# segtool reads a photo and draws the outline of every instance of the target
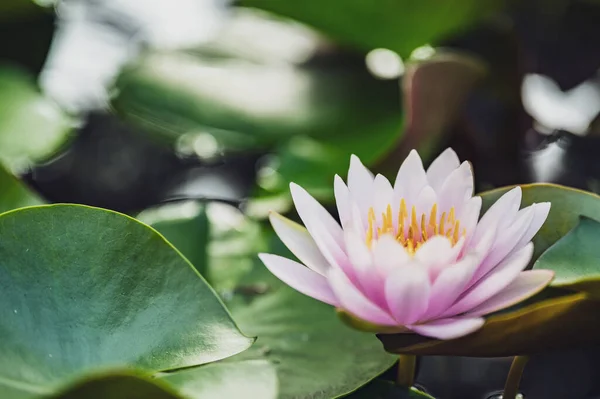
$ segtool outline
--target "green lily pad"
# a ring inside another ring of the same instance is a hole
[[[533,240],[535,247],[533,259],[537,259],[542,253],[564,236],[578,224],[580,215],[586,216],[593,219],[600,219],[600,196],[595,194],[554,184],[536,184],[522,185],[522,207],[535,203],[551,201],[551,209],[547,220]],[[480,194],[482,198],[482,214],[505,193],[514,187],[510,186],[497,189]]]
[[[63,147],[70,137],[73,126],[72,121],[54,102],[39,92],[32,77],[18,70],[4,67],[0,69],[0,162],[21,167],[25,164],[47,159]]]
[[[586,292],[596,297],[600,297],[600,222],[582,216],[577,226],[540,256],[534,265],[534,268],[543,269],[550,269],[555,271],[555,277],[551,285]]]
[[[52,396],[52,399],[120,399],[183,399],[165,384],[161,384],[154,380],[129,372],[99,374],[78,381],[58,394]],[[7,399],[19,398],[12,396],[7,396]]]
[[[286,286],[270,273],[256,257],[256,251],[264,251],[291,256],[268,227],[251,236],[237,235],[241,239],[248,239],[250,243],[257,242],[254,248],[248,244],[245,258],[242,251],[237,252],[238,261],[229,263],[230,268],[242,269],[236,280],[222,273],[210,274],[215,277],[223,276],[223,285],[218,278],[212,284],[222,293],[235,320],[244,332],[258,337],[257,342],[246,352],[227,360],[226,362],[247,359],[265,359],[271,361],[275,366],[279,383],[279,399],[305,398],[324,399],[339,397],[352,392],[389,368],[397,359],[384,351],[374,335],[355,331],[347,327],[338,319],[333,308],[301,294]],[[215,251],[209,253],[209,272],[215,262],[220,265],[219,257],[227,254]],[[269,248],[263,248],[263,241],[267,241]],[[248,224],[257,224],[247,219]],[[237,248],[244,247],[238,243]]]
[[[267,360],[232,361],[226,360],[190,369],[169,373],[159,379],[167,382],[177,390],[182,397],[192,399],[234,399],[248,397],[253,397],[263,399],[277,399],[278,385],[275,367]]]
[[[434,42],[459,30],[465,29],[474,22],[491,14],[503,5],[502,1],[492,1],[480,2],[476,0],[464,0],[449,2],[441,2],[433,0],[410,1],[406,0],[387,1],[339,0],[323,2],[318,0],[295,1],[291,0],[242,0],[242,5],[262,9],[303,22],[316,28],[332,38],[345,44],[358,46],[366,49],[383,48],[394,50],[403,57],[407,57],[416,48],[425,44]]]
[[[135,373],[131,371],[116,371],[88,376],[77,381],[56,395],[51,399],[109,399],[235,399],[248,396],[249,392],[254,397],[262,399],[275,399],[277,395],[277,380],[274,367],[267,361],[263,360],[250,361],[232,362],[223,361],[201,366],[168,373],[164,373],[157,378],[149,378],[140,373]],[[6,399],[13,399],[12,395]]]
[[[11,174],[0,165],[0,213],[2,213],[16,208],[34,205],[40,205],[45,202],[37,195],[30,190],[21,182],[17,178]]]
[[[253,340],[243,336],[214,292],[186,260],[153,229],[127,216],[106,210],[77,205],[52,205],[20,209],[0,215],[0,338],[0,398],[3,391],[21,391],[19,398],[32,398],[51,394],[81,373],[112,367],[135,367],[149,373],[193,366],[226,358],[247,349]]]

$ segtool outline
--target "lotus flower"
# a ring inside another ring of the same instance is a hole
[[[473,175],[469,162],[460,163],[453,149],[447,149],[425,170],[417,152],[413,150],[401,165],[393,187],[383,175],[374,176],[355,155],[351,157],[347,185],[339,176],[335,175],[334,188],[340,224],[300,186],[291,183],[291,192],[296,209],[306,228],[275,213],[270,214],[271,224],[281,240],[302,263],[272,254],[259,254],[261,260],[274,275],[297,291],[333,306],[355,318],[381,328],[381,332],[411,332],[439,339],[452,339],[472,333],[484,325],[484,315],[509,307],[539,292],[552,280],[554,273],[549,270],[524,270],[532,258],[533,246],[531,240],[546,220],[551,203],[535,204],[520,210],[521,190],[518,186],[505,194],[479,219],[482,198],[473,195]]]

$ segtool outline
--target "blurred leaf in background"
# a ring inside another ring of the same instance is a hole
[[[42,161],[55,154],[68,140],[73,127],[73,121],[51,100],[43,96],[38,90],[32,77],[17,69],[2,67],[0,71],[0,162],[13,167],[26,167],[37,161]]]
[[[355,0],[320,1],[314,0],[295,1],[291,0],[242,0],[242,5],[260,8],[297,20],[312,26],[343,44],[359,46],[366,49],[383,48],[393,50],[405,58],[416,48],[429,43],[433,43],[449,35],[465,29],[470,25],[500,9],[504,2],[500,0],[494,0],[483,2],[476,0],[455,0],[442,2],[434,0],[379,0],[375,1]]]

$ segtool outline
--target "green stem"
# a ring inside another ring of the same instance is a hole
[[[414,384],[416,365],[416,355],[400,355],[399,358],[397,378],[396,383],[400,386],[411,388]]]
[[[519,392],[519,386],[523,371],[527,362],[530,359],[526,356],[516,356],[514,358],[506,380],[504,390],[502,395],[503,399],[516,399]]]

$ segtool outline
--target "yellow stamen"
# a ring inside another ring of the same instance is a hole
[[[456,219],[456,211],[454,207],[451,207],[448,212],[443,212],[438,220],[437,215],[438,207],[434,203],[429,213],[429,220],[426,213],[421,213],[420,219],[417,216],[417,209],[414,205],[410,207],[410,213],[409,215],[406,199],[401,199],[398,212],[398,219],[394,228],[393,212],[392,205],[388,204],[384,212],[381,213],[381,221],[378,221],[373,207],[368,210],[368,228],[366,234],[366,243],[369,248],[372,248],[373,241],[386,234],[394,236],[397,241],[406,248],[407,252],[412,255],[430,238],[439,235],[447,238],[454,246],[463,237],[466,235],[466,228],[461,229],[460,221]]]

